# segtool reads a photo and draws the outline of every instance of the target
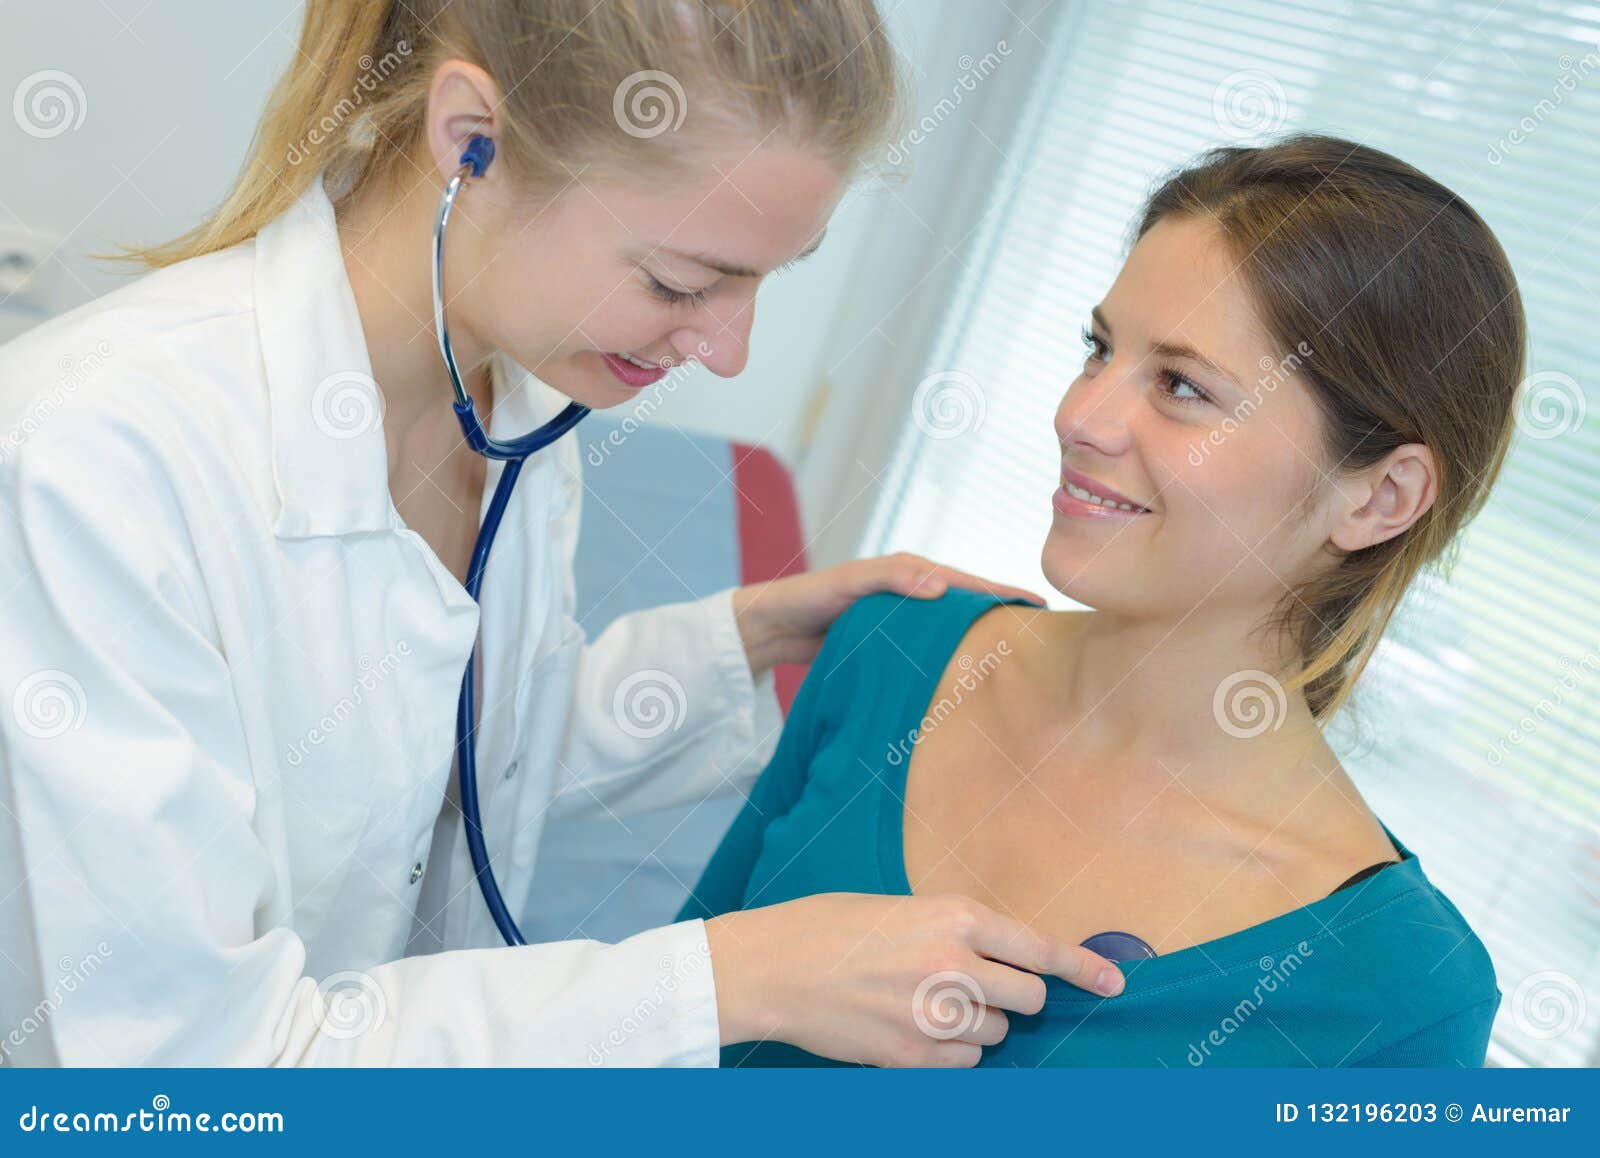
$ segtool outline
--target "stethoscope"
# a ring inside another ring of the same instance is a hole
[[[442,279],[444,243],[452,207],[467,177],[480,178],[495,156],[492,139],[474,134],[460,157],[461,165],[446,186],[440,200],[432,250],[433,315],[440,350],[455,392],[454,410],[468,445],[479,454],[505,464],[470,557],[465,590],[477,602],[486,564],[498,528],[525,459],[559,439],[589,413],[589,408],[573,401],[548,423],[521,437],[503,442],[489,438],[461,381],[451,345],[445,312]],[[455,751],[457,760],[460,803],[473,869],[491,915],[507,945],[527,944],[503,899],[491,867],[482,830],[475,757],[476,710],[474,680],[477,645],[475,641],[465,669],[458,704]],[[1121,931],[1097,934],[1082,944],[1113,960],[1132,960],[1156,956],[1152,948],[1138,938]]]
[[[453,204],[468,177],[480,178],[494,157],[494,142],[488,137],[474,134],[460,157],[460,167],[446,186],[439,203],[432,250],[433,315],[440,351],[452,382],[455,398],[453,408],[469,447],[485,457],[505,464],[471,554],[465,590],[477,602],[489,553],[521,469],[527,457],[553,443],[589,413],[589,408],[574,401],[537,430],[506,442],[489,438],[461,381],[451,345],[445,312],[442,279],[444,243]],[[467,660],[458,703],[455,749],[461,809],[474,872],[491,915],[508,946],[527,943],[505,905],[492,870],[482,830],[476,775],[475,736],[477,721],[474,682],[477,641]]]
[[[480,178],[494,159],[494,142],[484,136],[474,136],[461,153],[461,164],[438,201],[438,220],[434,225],[434,330],[457,397],[452,406],[468,446],[487,458],[506,463],[478,534],[467,570],[467,594],[476,602],[500,522],[528,455],[545,448],[575,426],[590,409],[576,401],[536,430],[509,441],[496,441],[486,432],[458,371],[445,316],[445,230],[450,224],[450,211],[468,178]],[[456,766],[461,794],[461,816],[467,827],[467,850],[485,902],[507,945],[528,945],[510,914],[490,866],[490,852],[483,841],[483,820],[478,807],[477,700],[472,685],[479,647],[474,640],[461,681],[461,698],[456,706]],[[1128,932],[1101,932],[1082,943],[1116,962],[1155,956],[1155,950]]]

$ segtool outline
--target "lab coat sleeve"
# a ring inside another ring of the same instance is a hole
[[[649,608],[619,616],[581,649],[552,800],[548,804],[550,816],[620,816],[700,801],[725,792],[746,792],[771,757],[783,724],[772,670],[753,680],[732,605],[732,587],[694,601]],[[555,445],[567,502],[559,520],[569,618],[576,614],[575,570],[584,487],[576,441],[568,437]]]
[[[697,801],[725,792],[746,790],[773,753],[782,724],[771,670],[754,680],[732,610],[732,588],[695,602],[658,607],[621,616],[581,652],[552,815],[622,815]]]
[[[587,942],[460,951],[372,964],[321,982],[306,974],[306,947],[282,915],[294,909],[281,839],[256,814],[268,798],[252,755],[213,622],[183,503],[151,446],[102,422],[84,430],[65,412],[0,468],[0,584],[7,592],[7,644],[0,648],[0,875],[7,895],[0,897],[0,1032],[7,1062],[80,1065],[569,1064],[716,1064],[718,1040],[715,994],[703,922],[688,920],[611,946]]]

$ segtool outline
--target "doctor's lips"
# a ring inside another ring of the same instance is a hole
[[[642,388],[653,384],[666,375],[668,369],[667,360],[652,362],[627,353],[603,353],[601,357],[606,366],[619,381],[632,388]]]
[[[1150,513],[1151,509],[1078,471],[1063,466],[1061,476],[1062,486],[1053,494],[1052,503],[1055,510],[1062,514],[1082,517],[1126,520]]]

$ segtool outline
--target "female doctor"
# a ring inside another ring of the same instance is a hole
[[[714,1064],[720,1043],[774,1037],[820,1054],[887,1064],[969,1065],[1007,1030],[1004,1010],[1036,1012],[1047,972],[1109,994],[1121,988],[1115,967],[960,897],[824,896],[648,931],[623,942],[504,946],[476,885],[452,774],[457,689],[480,629],[476,787],[509,912],[525,910],[541,827],[551,817],[657,808],[748,784],[774,749],[773,664],[810,659],[831,621],[858,596],[880,589],[931,596],[968,577],[908,556],[869,560],[623,618],[590,644],[576,632],[572,564],[581,482],[570,438],[527,460],[477,602],[463,586],[480,520],[503,467],[464,443],[432,318],[430,254],[439,198],[474,135],[493,141],[497,157],[459,191],[442,267],[455,359],[492,439],[521,436],[570,401],[609,408],[690,357],[727,377],[744,367],[754,295],[762,277],[813,248],[858,161],[883,130],[892,106],[893,62],[870,0],[817,4],[551,0],[312,0],[294,64],[276,91],[238,185],[209,222],[141,256],[159,270],[0,349],[0,569],[9,638],[1,651],[0,1060],[24,1064]],[[967,1036],[941,1041],[918,1030],[922,983],[952,969],[978,981],[988,1010]],[[644,679],[677,681],[684,713],[664,735],[627,724],[625,696]]]

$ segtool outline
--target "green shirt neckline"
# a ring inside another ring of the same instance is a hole
[[[1403,858],[1354,886],[1239,931],[1153,958],[1119,963],[1125,978],[1125,991],[1114,1000],[1146,995],[1199,980],[1254,970],[1268,973],[1303,942],[1311,946],[1338,934],[1339,929],[1373,915],[1409,893],[1431,888],[1416,856],[1379,817],[1379,824]],[[876,777],[879,882],[885,895],[914,895],[905,870],[903,841],[905,796],[911,756]],[[901,703],[903,713],[888,734],[893,737],[912,735],[928,715],[944,669],[909,681]],[[977,604],[972,616],[952,619],[954,636],[938,654],[952,655],[977,618],[1001,604],[1036,606],[1023,599],[989,596]],[[1056,978],[1046,977],[1047,1005],[1090,1003],[1107,1000]]]

